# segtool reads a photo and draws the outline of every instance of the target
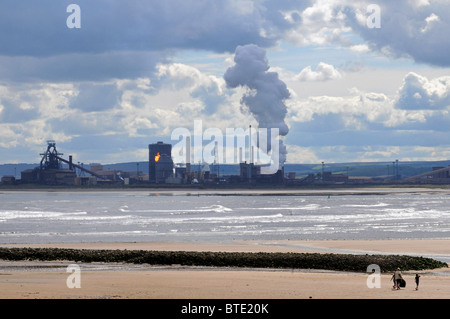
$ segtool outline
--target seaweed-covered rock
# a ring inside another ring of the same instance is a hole
[[[306,253],[267,253],[219,252],[166,251],[126,250],[65,249],[54,248],[0,248],[0,259],[9,260],[65,260],[79,262],[119,262],[140,264],[167,265],[177,264],[189,266],[234,267],[265,268],[319,269],[330,270],[365,272],[370,264],[377,264],[383,272],[393,271],[398,267],[404,270],[421,270],[448,267],[447,264],[430,258],[406,256],[402,255],[365,255]]]

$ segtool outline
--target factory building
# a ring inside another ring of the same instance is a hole
[[[174,166],[171,154],[172,148],[172,144],[167,144],[160,141],[153,144],[149,144],[149,183],[165,183],[166,179],[173,177],[173,172]]]
[[[243,182],[251,182],[252,180],[256,180],[257,176],[261,175],[260,174],[260,167],[255,165],[252,163],[243,162],[245,163],[240,163],[240,181]]]
[[[440,184],[449,184],[450,182],[450,166],[446,166],[448,167],[433,167],[431,171],[414,176],[406,178],[401,182],[412,183],[418,183],[423,184],[421,183]]]
[[[77,168],[101,179],[97,174],[78,165],[73,162],[72,156],[69,156],[69,160],[66,160],[60,156],[64,155],[56,150],[56,142],[50,139],[47,143],[47,150],[41,154],[42,158],[39,166],[33,169],[29,169],[21,172],[21,182],[26,183],[39,183],[49,185],[74,185],[77,175],[74,168]],[[68,165],[68,169],[63,167],[63,163]]]

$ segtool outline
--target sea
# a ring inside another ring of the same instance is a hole
[[[177,192],[129,191],[54,191],[50,192],[34,191],[0,193],[0,244],[26,244],[104,242],[179,242],[202,243],[227,243],[243,240],[269,241],[274,240],[372,240],[399,239],[450,239],[450,195],[443,193],[407,193],[342,195],[306,195],[284,196],[267,194],[262,197],[252,193],[226,194]],[[450,262],[450,255],[438,258]]]

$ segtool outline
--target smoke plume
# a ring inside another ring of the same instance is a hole
[[[269,132],[271,128],[278,128],[280,136],[284,136],[288,134],[289,129],[284,120],[287,113],[287,109],[284,100],[289,98],[290,94],[284,82],[279,79],[277,72],[268,72],[269,67],[265,50],[255,45],[251,44],[250,45],[240,46],[236,48],[234,60],[235,65],[229,68],[224,75],[224,79],[229,87],[234,88],[241,86],[249,89],[243,96],[241,100],[241,104],[246,105],[258,123],[259,128],[267,128]],[[280,158],[279,160],[281,167],[286,159],[286,147],[280,137],[279,154]],[[272,148],[268,144],[268,151]],[[268,138],[268,142],[272,139]]]

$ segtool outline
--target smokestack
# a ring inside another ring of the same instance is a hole
[[[259,128],[267,128],[268,132],[273,128],[279,128],[279,136],[286,136],[289,130],[285,120],[287,112],[287,108],[284,101],[291,96],[284,82],[280,80],[276,72],[270,72],[265,50],[255,45],[251,44],[250,45],[240,46],[236,48],[234,60],[235,65],[229,68],[224,75],[224,78],[228,87],[235,88],[242,86],[249,88],[251,92],[245,93],[241,100],[242,104],[246,105],[257,121]],[[279,160],[280,166],[283,166],[286,159],[286,148],[281,138],[279,141]],[[273,148],[270,144],[271,139],[268,139],[267,153]]]
[[[214,163],[216,164],[218,161],[218,143],[219,142],[215,141],[214,156]]]
[[[190,173],[190,165],[191,161],[190,148],[191,147],[190,136],[187,136],[186,139],[186,174],[189,175]]]
[[[249,125],[249,163],[251,164],[253,163],[252,152],[253,154],[252,145],[252,136],[251,125]]]
[[[254,146],[252,146],[251,149],[251,154],[250,156],[251,162],[249,163],[253,164],[254,162]]]

